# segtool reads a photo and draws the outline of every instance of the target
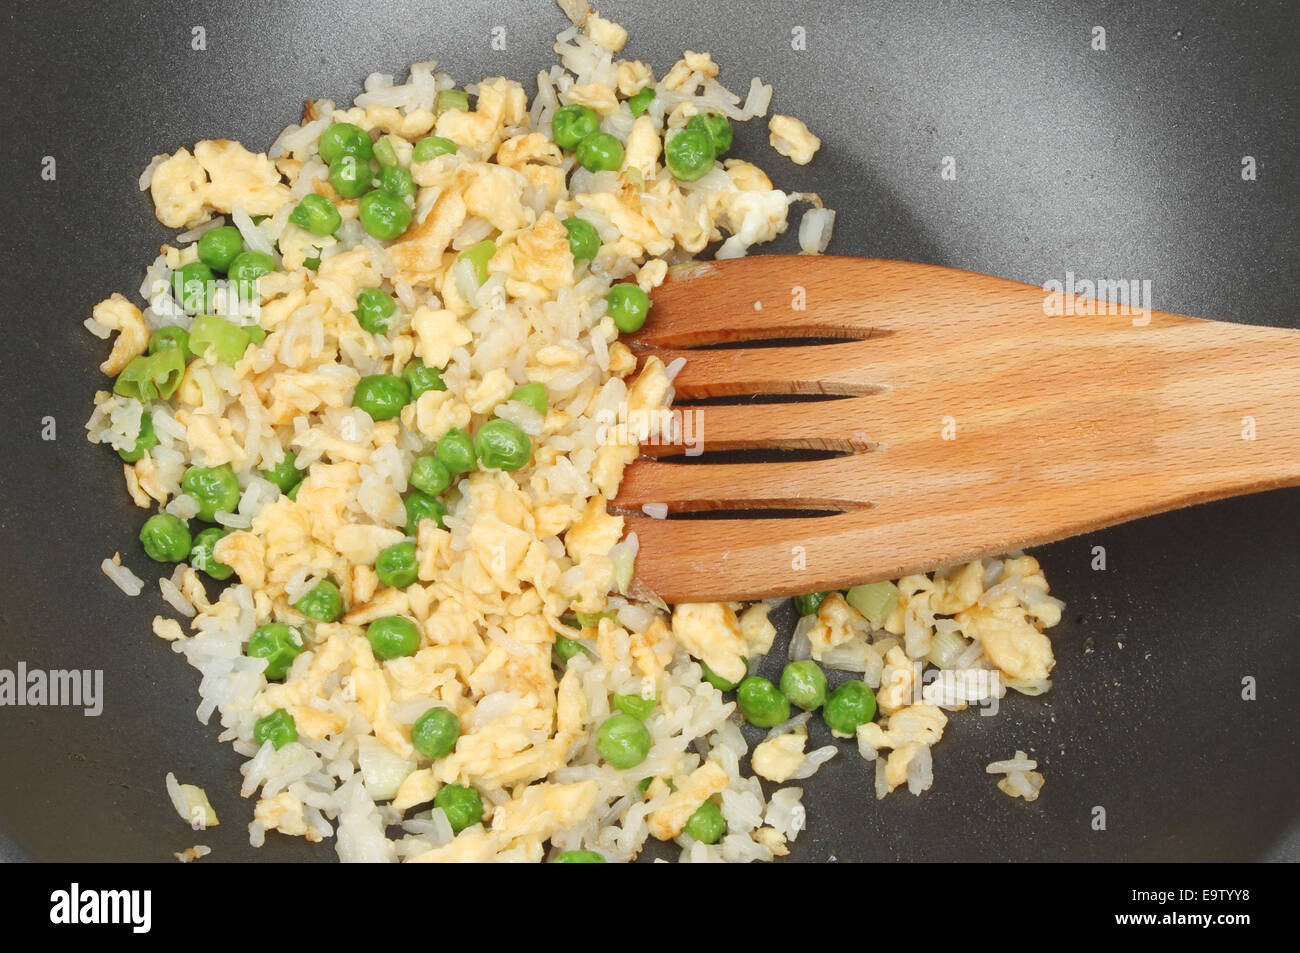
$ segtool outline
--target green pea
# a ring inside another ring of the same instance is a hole
[[[268,253],[254,250],[249,250],[241,253],[231,262],[226,276],[233,282],[240,298],[247,301],[260,300],[259,279],[276,271],[277,264],[273,256]]]
[[[391,319],[398,309],[395,299],[390,295],[377,288],[366,288],[356,294],[357,307],[354,313],[361,327],[372,334],[382,334],[388,331]]]
[[[606,863],[605,857],[597,852],[587,850],[566,851],[555,858],[551,863]]]
[[[726,824],[720,807],[713,800],[706,800],[691,816],[684,827],[684,832],[695,840],[707,844],[714,844],[721,838],[726,829]]]
[[[337,620],[343,613],[342,595],[337,585],[332,580],[326,579],[320,581],[293,604],[293,608],[300,613],[319,622],[331,623]]]
[[[614,694],[611,706],[616,710],[632,716],[643,721],[652,713],[657,704],[657,696],[648,699],[636,694]]]
[[[454,833],[459,833],[465,829],[481,822],[483,815],[483,806],[481,798],[477,790],[453,783],[445,785],[435,795],[434,804],[444,812]]]
[[[233,569],[228,565],[215,561],[212,551],[217,541],[227,535],[228,531],[219,527],[208,527],[194,536],[189,556],[190,565],[195,569],[204,572],[215,580],[222,581],[229,579],[233,573]]]
[[[140,540],[147,555],[152,559],[159,562],[180,562],[189,557],[192,540],[187,524],[176,516],[164,512],[152,516],[144,523],[139,535]]]
[[[370,188],[374,177],[368,160],[363,160],[350,155],[344,155],[330,164],[328,176],[330,183],[338,194],[346,200],[363,196]]]
[[[254,739],[260,744],[271,743],[277,751],[287,744],[298,741],[298,734],[295,720],[289,712],[281,708],[260,719],[255,723],[253,733]]]
[[[242,358],[251,342],[251,337],[247,329],[215,315],[203,315],[195,318],[191,326],[189,339],[191,348],[196,356],[213,357],[219,362],[232,366]]]
[[[720,158],[730,149],[733,138],[733,131],[729,121],[725,115],[717,114],[700,114],[691,118],[685,129],[703,132],[710,140],[715,158]]]
[[[479,242],[462,252],[458,259],[472,262],[478,284],[481,285],[486,282],[489,276],[488,265],[498,249],[493,240],[487,239]]]
[[[406,365],[403,371],[402,376],[410,388],[413,401],[427,391],[446,391],[446,386],[439,368],[427,366],[421,359],[417,358]]]
[[[439,527],[445,528],[444,518],[446,513],[446,508],[439,500],[416,489],[404,497],[404,505],[406,516],[405,531],[408,536],[417,536],[420,522],[425,519],[433,519]]]
[[[213,522],[217,512],[234,513],[241,495],[238,481],[229,465],[217,467],[191,467],[185,472],[181,482],[182,491],[194,499],[198,506],[198,517],[205,522]]]
[[[480,427],[474,439],[475,449],[482,467],[510,471],[517,470],[526,465],[531,457],[532,445],[528,435],[514,423],[498,418],[487,422]]]
[[[364,410],[376,421],[388,420],[398,416],[403,408],[410,400],[410,390],[405,380],[391,374],[380,374],[362,377],[354,390],[352,405]]]
[[[576,152],[576,157],[580,165],[591,172],[615,171],[622,165],[624,154],[623,144],[612,134],[598,132],[588,136],[579,143]]]
[[[295,485],[285,494],[288,499],[296,503],[299,491],[304,481],[301,481]]]
[[[452,485],[452,475],[445,465],[433,455],[426,455],[416,458],[413,462],[408,482],[419,490],[436,497]]]
[[[708,134],[698,129],[681,129],[666,141],[664,152],[665,166],[674,177],[682,181],[693,181],[700,178],[713,168],[714,156],[712,142]]]
[[[584,139],[597,132],[599,125],[599,116],[589,107],[577,103],[563,106],[556,110],[552,118],[552,131],[554,140],[562,149],[575,150]]]
[[[215,271],[226,272],[233,261],[244,249],[243,237],[236,226],[222,226],[205,232],[198,240],[197,251],[199,259]]]
[[[181,267],[172,274],[172,285],[175,299],[183,311],[189,314],[195,314],[212,310],[213,295],[215,288],[215,276],[211,268],[201,261],[195,261]]]
[[[648,295],[636,284],[629,281],[613,285],[607,294],[606,299],[608,312],[620,332],[631,333],[639,330],[644,326],[651,305]]]
[[[554,647],[556,654],[565,664],[581,652],[585,651],[583,647],[579,641],[558,635],[557,634]]]
[[[379,189],[393,196],[404,199],[409,197],[413,199],[417,196],[418,189],[410,173],[406,170],[397,166],[383,167],[376,177]]]
[[[342,224],[342,218],[336,206],[326,196],[316,193],[311,193],[302,198],[289,217],[289,222],[316,235],[323,236],[333,235]]]
[[[189,343],[190,339],[188,331],[178,326],[169,326],[155,329],[150,336],[146,353],[152,355],[169,348],[175,348],[179,350],[184,361],[188,362],[193,356]]]
[[[655,97],[655,90],[651,87],[644,87],[627,100],[627,104],[633,116],[638,117],[644,113]]]
[[[801,616],[811,615],[817,613],[821,605],[830,593],[826,592],[816,592],[808,594],[795,596],[794,603],[797,613]]]
[[[477,465],[477,458],[474,443],[464,431],[458,428],[452,428],[438,440],[435,452],[437,457],[453,475],[474,471]]]
[[[435,114],[439,116],[448,111],[453,110],[465,112],[469,110],[468,94],[465,90],[447,89],[438,92],[435,102]]]
[[[138,399],[145,403],[161,398],[169,399],[178,388],[185,371],[185,358],[178,348],[165,348],[151,355],[140,355],[132,359],[115,380],[113,391],[118,394]]]
[[[730,682],[718,675],[701,659],[699,663],[701,665],[703,679],[719,690],[725,692],[734,690],[739,686],[740,682]],[[748,666],[748,659],[743,659],[746,663]]]
[[[542,382],[531,382],[517,387],[511,394],[508,400],[520,402],[534,409],[541,415],[546,416],[548,409],[548,403],[546,387]]]
[[[790,702],[807,711],[811,711],[821,706],[827,699],[828,685],[826,675],[815,661],[808,659],[787,664],[782,673],[779,684],[780,691]]]
[[[296,630],[283,623],[274,622],[266,624],[258,628],[250,639],[245,652],[248,657],[265,659],[267,664],[263,674],[268,681],[277,681],[283,679],[291,667],[293,662],[303,651],[301,639]]]
[[[416,142],[413,149],[412,162],[424,162],[445,154],[455,154],[458,150],[457,144],[450,139],[438,136],[428,136]]]
[[[373,237],[380,240],[389,240],[396,239],[406,231],[412,221],[412,211],[405,201],[379,190],[366,193],[361,199],[359,207],[359,219],[365,231]]]
[[[412,726],[411,735],[412,744],[418,752],[426,758],[435,759],[445,757],[453,751],[460,734],[460,725],[456,716],[445,707],[432,707],[422,715]]]
[[[876,714],[876,701],[873,691],[863,681],[851,680],[841,684],[831,693],[824,705],[822,712],[823,719],[833,732],[845,736],[854,734],[858,726],[871,721]]]
[[[398,166],[399,162],[395,148],[389,138],[382,137],[374,142],[372,149],[374,158],[381,166],[388,167]]]
[[[324,163],[331,164],[343,156],[352,156],[367,162],[373,154],[373,144],[368,134],[359,127],[351,123],[342,122],[332,124],[321,135],[319,142],[319,153]]]
[[[596,746],[599,756],[616,768],[622,770],[631,768],[643,762],[648,755],[652,743],[650,733],[641,720],[622,712],[608,717],[598,729]]]
[[[742,680],[737,689],[737,706],[741,713],[750,723],[760,727],[773,727],[787,720],[790,716],[790,703],[768,679],[755,676],[749,676]]]
[[[404,541],[385,548],[378,554],[375,564],[376,576],[382,584],[401,590],[416,582],[418,571],[416,548],[414,543]]]
[[[566,218],[562,223],[566,229],[571,253],[575,263],[580,261],[594,259],[601,245],[600,237],[595,227],[584,219],[577,217]]]
[[[369,624],[366,634],[375,657],[381,661],[411,656],[418,650],[420,643],[420,634],[418,628],[411,620],[396,615],[377,619]]]
[[[283,454],[282,460],[272,468],[261,471],[261,475],[283,492],[287,493],[302,480],[302,472],[296,466],[296,455],[291,451],[286,449]]]
[[[152,415],[148,412],[144,412],[141,417],[140,426],[135,442],[131,447],[118,450],[118,454],[123,461],[129,463],[134,463],[141,459],[147,452],[158,445],[158,441],[152,420]]]

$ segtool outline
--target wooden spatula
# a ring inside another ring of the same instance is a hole
[[[726,395],[825,394],[839,399],[790,403],[742,402],[686,408],[701,426],[703,451],[790,448],[838,451],[834,458],[799,462],[692,462],[669,447],[652,447],[629,467],[614,509],[625,513],[641,544],[635,568],[640,579],[666,601],[738,600],[825,590],[922,571],[1058,539],[1194,503],[1300,483],[1300,331],[1208,321],[1045,292],[1043,288],[947,268],[894,261],[827,257],[764,256],[684,267],[655,292],[649,322],[630,342],[642,356],[687,360],[675,382],[677,401]],[[670,514],[714,510],[742,511],[745,518],[655,519],[640,514],[648,503],[666,504]],[[834,343],[692,349],[727,342],[838,338]],[[772,519],[764,509],[830,510],[826,515]]]

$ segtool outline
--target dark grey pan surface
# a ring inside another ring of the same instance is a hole
[[[60,709],[0,708],[0,821],[5,855],[40,859],[161,860],[199,840],[215,848],[211,860],[332,860],[333,851],[275,837],[260,854],[246,844],[251,804],[238,798],[237,758],[194,718],[196,674],[148,631],[160,604],[155,585],[134,601],[121,596],[96,567],[117,549],[142,576],[151,569],[134,538],[142,515],[127,501],[115,455],[81,438],[105,347],[80,328],[92,305],[113,290],[133,292],[165,234],[134,183],[151,156],[203,138],[230,137],[263,149],[311,96],[350,100],[370,70],[403,73],[410,62],[434,58],[464,82],[499,73],[527,80],[548,64],[562,15],[547,1],[6,4],[0,41],[6,105],[3,163],[4,451],[0,461],[0,667],[103,669],[107,702],[98,719]],[[1298,327],[1296,154],[1300,16],[1294,3],[780,3],[636,4],[611,0],[604,11],[631,29],[629,52],[665,70],[683,48],[712,50],[733,90],[757,75],[776,84],[774,110],[801,115],[826,142],[814,165],[799,169],[770,151],[760,125],[738,132],[736,154],[757,160],[782,188],[817,190],[839,214],[833,252],[939,263],[1035,283],[1066,276],[1151,280],[1156,308],[1231,321]],[[867,766],[848,749],[805,785],[810,825],[793,852],[796,860],[1297,859],[1297,767],[1300,492],[1293,489],[1182,511],[1036,551],[1069,611],[1055,634],[1056,687],[1045,699],[1009,698],[997,718],[957,715],[935,754],[935,788],[918,799],[902,791],[876,803]],[[1040,759],[1048,784],[1034,805],[1005,798],[981,767],[1020,748]],[[207,788],[223,824],[197,835],[180,824],[163,791],[165,771]],[[57,158],[57,180],[40,179],[42,156]],[[506,27],[507,50],[491,49],[492,27]],[[42,418],[56,419],[57,440],[41,440]],[[207,51],[191,50],[193,27],[206,30]],[[943,156],[955,158],[956,181],[941,179]],[[791,49],[793,28],[806,29],[807,50]],[[1105,547],[1107,570],[1091,569],[1094,547]],[[1244,678],[1257,680],[1257,700],[1242,700]],[[1253,156],[1258,178],[1242,179],[1243,156]],[[1096,26],[1105,28],[1105,51],[1091,48]],[[1093,830],[1095,808],[1105,808],[1106,830]]]

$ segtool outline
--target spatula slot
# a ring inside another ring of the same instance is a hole
[[[751,349],[760,349],[780,347],[813,347],[837,345],[853,340],[865,340],[871,337],[883,336],[889,332],[882,329],[872,333],[863,334],[856,332],[832,336],[774,336],[770,338],[748,338],[701,344],[685,349],[688,353],[692,351],[731,350],[744,348]],[[642,344],[639,349],[649,350]]]
[[[664,518],[668,521],[745,521],[759,519],[780,519],[784,520],[828,518],[839,515],[846,511],[842,509],[783,509],[756,506],[742,509],[715,509],[671,512]],[[644,515],[644,511],[637,510],[635,514]],[[869,506],[861,506],[857,509],[869,508]],[[619,507],[614,507],[615,512],[619,512]]]
[[[679,448],[666,447],[658,448],[665,452],[646,454],[657,461],[673,465],[690,466],[695,465],[761,463],[780,463],[793,464],[831,459],[847,456],[856,451],[846,445],[834,447],[788,447],[719,449],[688,456]]]
[[[811,394],[845,396],[878,393],[890,389],[890,346],[876,340],[829,340],[817,337],[814,344],[790,346],[789,340],[777,342],[772,346],[751,347],[748,341],[741,347],[717,347],[680,350],[649,350],[641,352],[643,361],[653,354],[668,364],[679,358],[686,360],[673,382],[679,400],[715,396],[771,394]]]
[[[679,397],[674,400],[673,406],[677,408],[719,406],[759,406],[798,403],[813,403],[843,399],[851,395],[816,393],[738,393],[734,394],[720,394],[704,397]]]

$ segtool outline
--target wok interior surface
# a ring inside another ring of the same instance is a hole
[[[204,138],[232,138],[263,150],[310,96],[350,101],[370,71],[398,73],[430,57],[463,82],[501,73],[527,82],[549,64],[562,16],[553,5],[519,0],[440,7],[380,0],[374,3],[87,6],[57,1],[9,13],[0,61],[12,105],[3,192],[6,294],[4,505],[0,518],[0,667],[103,669],[106,707],[98,718],[61,708],[0,708],[2,855],[47,860],[163,860],[197,842],[212,846],[211,860],[333,860],[333,847],[273,836],[259,852],[246,842],[252,802],[239,798],[238,757],[195,719],[197,674],[149,631],[163,603],[135,535],[142,517],[123,491],[117,456],[83,441],[105,347],[80,327],[93,304],[114,290],[133,294],[166,233],[135,182],[152,156]],[[1176,3],[1153,9],[1102,4],[793,4],[720,0],[668,8],[608,2],[600,10],[630,29],[629,54],[665,70],[683,49],[711,50],[732,89],[757,75],[776,86],[772,110],[800,116],[826,143],[811,166],[799,168],[770,152],[762,120],[737,129],[735,155],[758,158],[780,189],[816,191],[839,213],[831,253],[927,261],[1034,283],[1077,277],[1150,280],[1155,308],[1217,319],[1297,327],[1296,221],[1300,220],[1295,154],[1299,20],[1288,4]],[[900,791],[877,803],[868,766],[849,745],[804,786],[809,825],[792,852],[795,860],[1200,860],[1300,858],[1295,727],[1300,711],[1295,527],[1300,521],[1300,492],[1290,489],[1182,511],[1033,551],[1068,611],[1052,634],[1057,660],[1053,691],[1039,699],[1010,694],[996,717],[955,714],[935,754],[935,786],[918,799]],[[982,767],[1020,748],[1039,761],[1047,786],[1032,805],[1005,797]],[[207,789],[222,826],[193,833],[177,818],[162,785],[165,772]],[[116,550],[148,583],[140,598],[124,598],[97,567]],[[779,674],[784,637],[760,673]],[[507,50],[491,49],[491,29],[506,26]],[[192,27],[202,24],[208,49],[192,50]],[[55,181],[40,178],[43,157],[56,157]],[[795,621],[788,605],[777,618],[787,636]],[[1092,49],[1095,26],[1105,28],[1106,50]],[[1253,157],[1257,178],[1242,179],[1244,157]],[[46,417],[55,420],[57,439],[41,439]],[[1243,679],[1254,679],[1256,699],[1243,700]],[[792,232],[769,250],[795,251]],[[950,155],[957,179],[939,174]],[[799,26],[808,48],[791,49]]]

